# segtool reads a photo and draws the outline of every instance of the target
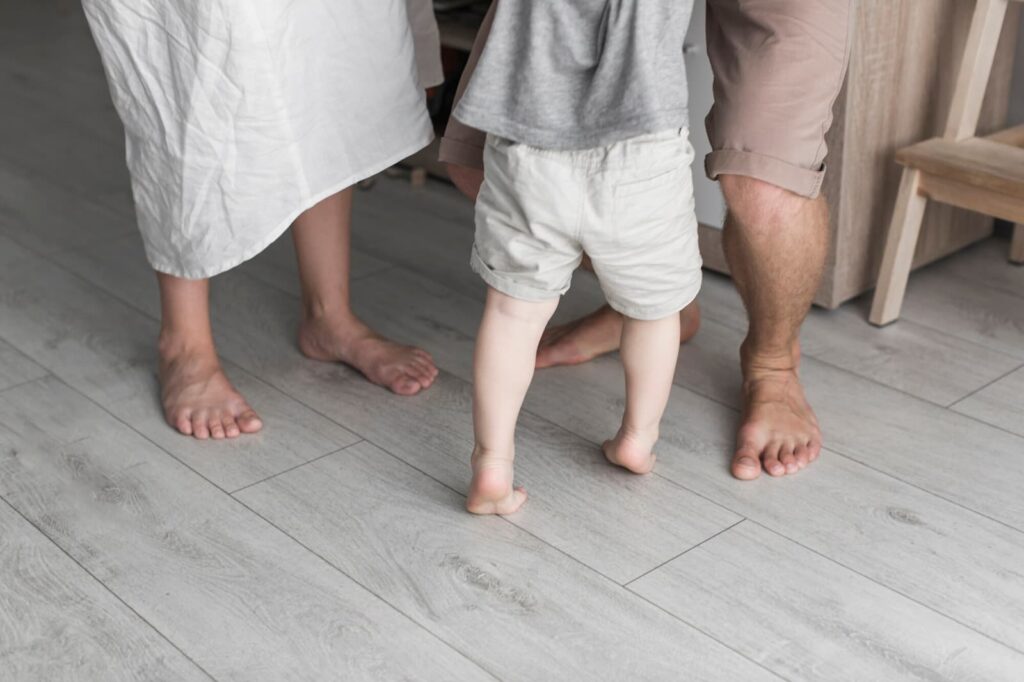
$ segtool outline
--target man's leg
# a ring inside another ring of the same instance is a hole
[[[745,388],[743,414],[732,464],[732,474],[741,479],[756,478],[763,467],[772,476],[795,473],[819,456],[822,442],[816,417],[807,402],[798,378],[799,330],[818,287],[828,249],[829,211],[820,191],[825,172],[826,132],[831,125],[833,105],[843,83],[848,56],[851,0],[747,2],[708,0],[707,48],[714,74],[714,104],[706,122],[712,149],[705,162],[710,177],[719,179],[729,210],[722,240],[732,275],[749,315],[748,333],[740,351]]]
[[[181,433],[198,439],[236,437],[243,433],[252,433],[261,429],[262,422],[246,401],[231,384],[222,370],[214,345],[209,316],[209,281],[184,279],[157,272],[161,301],[161,329],[159,341],[161,399],[167,422]]]
[[[744,413],[732,466],[733,475],[744,480],[758,477],[762,467],[772,476],[794,473],[818,457],[822,445],[817,419],[806,400],[797,373],[799,358],[799,329],[809,309],[821,277],[828,246],[828,209],[824,198],[808,199],[764,182],[744,176],[722,175],[720,181],[730,210],[722,238],[732,277],[748,311],[749,331],[740,351],[744,380]]]
[[[438,373],[431,357],[425,351],[393,342],[378,335],[354,315],[350,306],[349,289],[350,240],[352,192],[349,188],[322,201],[302,214],[291,227],[297,252],[302,290],[303,321],[299,331],[299,345],[302,352],[313,359],[345,363],[359,370],[371,381],[402,395],[412,395],[430,386]]]

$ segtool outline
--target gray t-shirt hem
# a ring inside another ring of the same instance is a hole
[[[688,109],[684,107],[644,113],[625,119],[617,120],[604,127],[581,130],[577,128],[547,129],[522,124],[493,112],[480,110],[467,104],[464,100],[457,107],[453,115],[462,123],[472,128],[519,143],[540,148],[567,151],[594,148],[608,145],[641,135],[655,133],[676,128],[689,127]]]

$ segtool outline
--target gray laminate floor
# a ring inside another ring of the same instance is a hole
[[[443,372],[425,395],[403,399],[369,385],[348,368],[307,361],[296,351],[297,285],[287,236],[251,262],[213,281],[216,337],[230,375],[265,417],[264,433],[232,442],[197,442],[172,433],[159,414],[153,368],[159,302],[134,226],[120,130],[91,40],[76,2],[5,0],[0,15],[0,680],[241,680],[779,680],[1024,680],[1024,270],[1005,263],[1006,243],[993,239],[913,276],[902,322],[880,331],[867,325],[863,300],[833,312],[813,311],[804,330],[804,376],[826,433],[827,452],[815,466],[791,480],[731,480],[726,467],[737,416],[737,351],[746,321],[729,280],[709,274],[702,295],[705,323],[697,339],[683,348],[655,475],[637,479],[605,465],[596,445],[614,430],[624,391],[618,358],[538,373],[521,421],[517,475],[532,495],[524,510],[509,518],[473,518],[463,511],[471,436],[471,351],[484,290],[467,266],[472,208],[448,186],[432,181],[422,190],[389,178],[357,196],[353,291],[360,315],[383,332],[431,351]],[[580,274],[557,315],[563,320],[592,309],[601,299],[593,278]]]

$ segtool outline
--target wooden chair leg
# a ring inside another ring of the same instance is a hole
[[[1017,264],[1024,264],[1024,223],[1019,223],[1014,226],[1010,252],[1010,261]]]
[[[898,318],[911,268],[927,199],[919,194],[921,171],[911,168],[904,168],[895,208],[886,243],[878,281],[869,318],[872,324],[880,326],[892,322]]]

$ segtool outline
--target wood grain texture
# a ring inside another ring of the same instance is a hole
[[[48,372],[43,368],[5,342],[0,339],[0,391],[45,376]]]
[[[865,680],[976,682],[1016,681],[1024,669],[1024,654],[1011,650],[747,520],[631,584],[630,589],[645,596],[672,613],[689,619],[702,630],[730,644],[787,680],[861,682]]]
[[[45,175],[31,173],[0,157],[0,233],[33,251],[40,253],[49,253],[87,245],[136,231],[134,218],[120,214],[106,207],[87,200],[53,182]]]
[[[492,679],[487,674],[371,594],[85,399],[54,379],[45,379],[0,394],[0,495],[213,677],[220,680],[323,679],[325,674],[347,680],[414,679]]]
[[[1024,437],[1024,366],[953,405],[952,409],[958,412]]]
[[[896,156],[898,162],[970,187],[978,187],[1017,197],[1024,196],[1024,149],[983,138],[975,138],[959,141],[934,138],[900,150]]]
[[[463,511],[464,498],[366,442],[241,492],[241,499],[450,644],[468,653],[481,666],[502,680],[674,680],[683,670],[690,679],[776,679],[746,660],[501,519],[472,517]]]
[[[826,446],[865,464],[1024,531],[1024,501],[1019,494],[1019,481],[1024,479],[1024,439],[950,412],[951,411],[805,356],[800,373],[811,402],[821,422]],[[702,356],[719,358],[678,370],[675,383],[739,409],[739,375],[735,368],[730,369],[727,361],[737,353],[742,334],[716,328],[716,337],[705,345]],[[707,392],[707,386],[732,386],[732,391]],[[971,452],[969,465],[965,465],[965,448]],[[1019,400],[1006,409],[1016,410]],[[607,376],[609,389],[615,388]]]
[[[869,318],[873,325],[884,325],[891,323],[899,316],[927,202],[926,198],[920,194],[922,171],[915,168],[907,168],[902,174],[894,212],[889,227],[877,285]]]
[[[83,280],[44,261],[30,260],[2,270],[0,279],[4,294],[0,299],[0,316],[9,342],[207,478],[229,492],[357,441],[357,437],[235,366],[227,365],[226,372],[262,415],[266,427],[261,434],[227,442],[200,441],[182,436],[165,423],[159,401],[159,390],[155,374],[158,323],[88,284]],[[143,282],[124,284],[144,292],[154,278],[147,271]],[[146,264],[133,254],[132,263]]]
[[[984,346],[969,338],[962,339],[941,327],[925,326],[905,317],[899,324],[879,329],[865,323],[867,301],[850,304],[836,311],[812,310],[801,329],[802,350],[805,356],[814,358],[890,387],[938,404],[947,405],[969,394],[1012,369],[1020,356]],[[689,373],[688,368],[696,364],[704,369],[707,362],[719,362],[723,371],[738,363],[738,345],[746,328],[746,316],[740,299],[731,283],[722,277],[706,275],[700,298],[705,326],[691,345],[705,347],[709,351],[676,369],[679,376],[702,377],[705,372]],[[737,331],[731,340],[724,339],[720,330],[709,329],[708,322],[719,322]],[[699,392],[710,395],[707,391],[723,384],[711,378]],[[729,379],[725,385],[733,386],[738,378],[737,366],[730,374],[718,376]],[[705,333],[714,335],[714,339],[701,339]],[[1002,269],[1013,269],[1001,264]]]
[[[963,51],[950,106],[950,112],[944,132],[944,138],[959,140],[972,136],[976,131],[984,98],[1008,6],[1008,0],[977,0],[968,35]]]
[[[826,192],[834,184],[830,198],[837,196],[833,255],[818,302],[830,308],[875,286],[887,227],[896,196],[900,168],[892,161],[895,150],[942,133],[974,5],[960,0],[939,0],[927,3],[872,0],[854,4],[856,17],[855,42],[842,109],[837,109],[837,123],[842,125],[842,155],[830,157],[831,176],[826,181]],[[931,262],[991,233],[991,219],[943,205],[928,206],[914,261],[915,267]],[[980,132],[987,133],[1003,126],[1007,108],[1019,8],[1011,7],[1001,37],[980,117]]]
[[[4,502],[0,500],[0,667],[7,682],[107,680],[111,681],[208,680],[207,675],[154,630]]]
[[[908,288],[903,309],[904,318],[971,342],[1024,360],[1024,308],[1020,296],[961,279],[949,279],[940,271],[930,269],[913,275]]]
[[[966,249],[954,258],[948,258],[930,267],[927,272],[941,273],[941,277],[947,279],[946,288],[955,288],[956,284],[946,278],[957,278],[974,284],[987,286],[1024,299],[1024,268],[1007,262],[1007,254],[1010,247],[1007,241],[1000,239],[992,239],[981,242]],[[1017,229],[1024,235],[1024,230]]]
[[[655,474],[669,479],[932,608],[1020,650],[1024,647],[1024,534],[833,452],[826,452],[806,473],[788,478],[739,482],[727,474],[739,413],[680,388],[674,390],[662,425]],[[618,384],[619,368],[613,358],[601,358],[584,366],[540,372],[526,401],[526,409],[555,422],[592,441],[602,438],[603,425],[614,415],[623,391]],[[974,476],[977,463],[969,472],[962,467],[954,472]],[[875,453],[878,461],[886,460],[886,450]],[[1008,479],[1019,480],[1018,476],[1002,471]],[[564,400],[568,390],[574,396],[571,402]],[[812,386],[812,400],[821,401]],[[989,495],[984,488],[974,494]]]

